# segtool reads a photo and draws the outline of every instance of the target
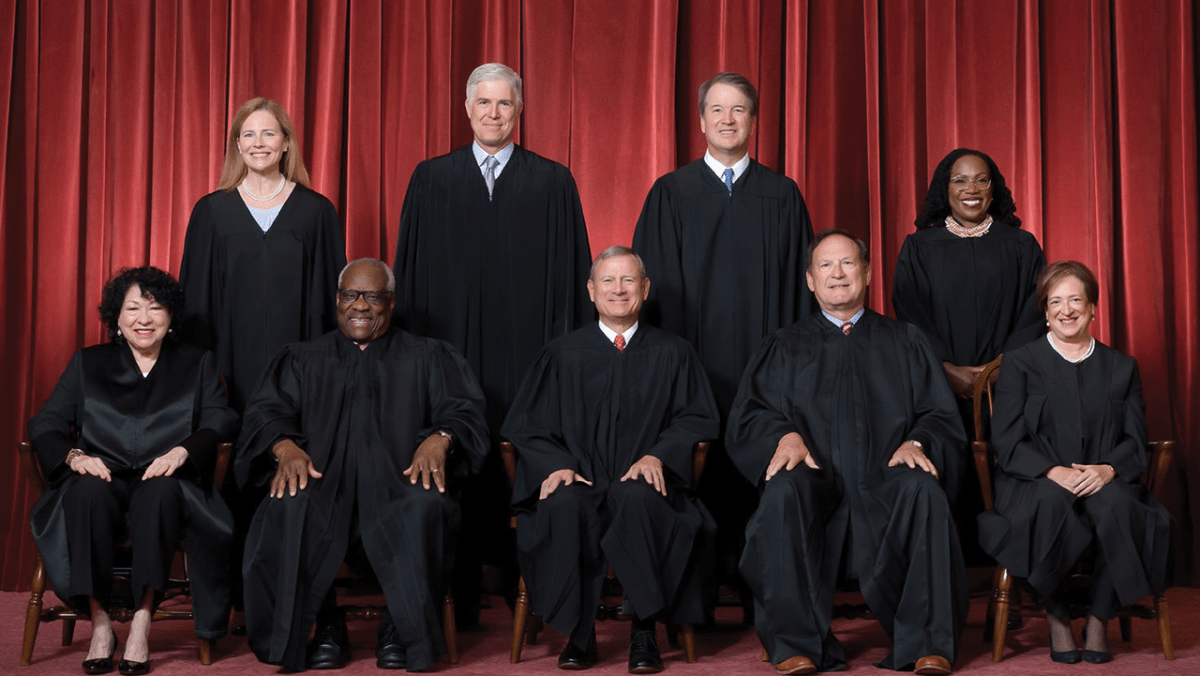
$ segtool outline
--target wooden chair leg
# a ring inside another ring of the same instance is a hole
[[[204,666],[210,666],[212,663],[212,640],[201,638],[197,640],[197,647],[200,663]]]
[[[1120,634],[1123,642],[1130,642],[1132,637],[1132,618],[1128,616],[1119,616],[1118,621],[1120,630]]]
[[[62,621],[62,635],[61,642],[63,646],[70,646],[73,641],[73,635],[75,627],[75,619],[71,618],[64,618]]]
[[[520,575],[518,595],[514,609],[513,622],[513,629],[510,648],[510,663],[515,664],[520,661],[526,627],[529,615],[529,602],[527,588],[523,576]]]
[[[544,628],[544,623],[542,618],[537,615],[533,615],[531,611],[526,625],[525,638],[526,645],[537,645],[538,635]]]
[[[1174,660],[1174,655],[1173,641],[1170,623],[1170,615],[1167,601],[1165,596],[1160,595],[1155,597],[1154,601],[1156,618],[1160,635],[1164,657],[1167,660]]]
[[[1012,578],[1004,567],[998,567],[997,576],[997,583],[993,590],[994,612],[993,623],[993,641],[992,662],[1000,662],[1002,658],[1007,628]]]
[[[682,631],[684,650],[687,663],[697,663],[697,658],[695,644],[694,627],[692,623],[683,623],[681,627]]]
[[[27,666],[31,664],[32,655],[38,632],[43,604],[43,597],[45,589],[45,571],[44,566],[39,553],[31,582],[31,594],[27,608],[22,651],[20,665]]]
[[[448,591],[445,596],[443,614],[443,627],[445,640],[447,647],[447,654],[448,662],[452,665],[458,664],[459,660],[456,629],[455,607],[452,591]]]

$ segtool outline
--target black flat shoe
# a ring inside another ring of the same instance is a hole
[[[651,629],[634,632],[631,639],[628,672],[634,674],[652,674],[662,672],[663,664],[656,640],[655,631]]]
[[[82,663],[83,672],[90,675],[105,674],[111,673],[114,667],[113,656],[117,647],[118,640],[114,630],[113,633],[113,644],[109,654],[107,657],[91,659],[85,659]]]
[[[143,662],[133,662],[122,659],[119,664],[118,671],[124,676],[141,676],[150,672],[151,666],[149,658]]]
[[[406,652],[404,647],[401,643],[393,621],[389,613],[385,611],[382,615],[377,631],[377,638],[375,651],[377,668],[384,669],[406,669]]]
[[[598,661],[598,649],[594,632],[586,650],[581,650],[569,642],[559,657],[557,663],[558,669],[571,670],[583,670],[595,665]]]

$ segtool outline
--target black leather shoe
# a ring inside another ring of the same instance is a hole
[[[569,642],[559,657],[557,664],[558,668],[566,670],[580,670],[589,668],[598,662],[598,650],[594,631],[586,650],[581,650]]]
[[[119,663],[118,672],[124,676],[141,676],[150,672],[151,667],[149,658],[143,662],[134,662],[123,659]]]
[[[313,639],[308,648],[307,660],[309,669],[336,669],[344,667],[348,663],[350,656],[350,648],[347,628],[343,616],[334,618],[318,619],[318,626]]]
[[[1056,651],[1053,650],[1053,640],[1052,633],[1050,637],[1051,647],[1051,660],[1057,663],[1070,664],[1074,664],[1080,661],[1080,650]]]
[[[98,674],[107,674],[113,672],[113,656],[117,647],[117,636],[113,630],[113,643],[108,657],[89,659],[85,659],[82,663],[82,667],[85,674],[95,675]]]
[[[649,674],[658,673],[663,670],[663,664],[657,644],[654,630],[641,630],[633,633],[631,640],[628,671],[633,674]]]
[[[1096,664],[1105,663],[1112,661],[1112,654],[1110,650],[1097,651],[1086,649],[1086,646],[1082,651],[1082,657],[1083,661]],[[1081,635],[1086,645],[1087,635],[1086,623]]]
[[[379,669],[404,669],[406,665],[406,649],[401,645],[398,634],[389,612],[385,611],[382,615],[378,626],[375,653],[377,660],[376,664]]]

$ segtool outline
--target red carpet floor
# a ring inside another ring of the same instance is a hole
[[[1105,665],[1061,665],[1050,662],[1045,620],[1031,620],[1009,636],[1004,660],[997,665],[990,660],[990,645],[981,641],[985,601],[974,598],[955,673],[987,675],[1041,674],[1079,676],[1161,674],[1200,675],[1200,589],[1176,589],[1168,591],[1176,655],[1175,661],[1164,660],[1153,621],[1133,620],[1133,642],[1121,643],[1116,621],[1110,624],[1109,638],[1115,661]],[[556,659],[566,639],[550,628],[542,634],[537,645],[524,647],[523,661],[515,666],[508,663],[508,641],[512,618],[498,598],[494,607],[484,612],[482,629],[459,633],[461,662],[453,667],[442,661],[433,670],[440,673],[505,675],[514,674],[557,674]],[[23,622],[28,593],[0,593],[0,674],[78,674],[92,629],[87,622],[78,623],[74,645],[61,647],[59,623],[42,625],[31,667],[19,667]],[[280,670],[257,662],[249,651],[244,637],[227,637],[217,643],[212,667],[200,667],[188,624],[181,622],[156,623],[151,636],[153,675],[240,676],[244,674],[275,674]],[[681,650],[664,647],[666,673],[681,676],[727,676],[738,674],[769,676],[775,671],[760,659],[760,646],[752,630],[733,625],[697,634],[699,663],[687,665]],[[887,674],[871,665],[885,655],[887,636],[874,621],[835,621],[834,629],[846,648],[850,661],[846,674]],[[610,675],[627,673],[628,623],[601,622],[598,629],[601,663],[588,674]],[[374,624],[351,623],[354,659],[339,675],[380,674],[373,657]],[[717,620],[732,623],[740,620],[740,610],[720,609]],[[120,625],[117,632],[123,646],[128,628]],[[1074,623],[1077,637],[1081,621]],[[660,628],[660,643],[666,641]]]

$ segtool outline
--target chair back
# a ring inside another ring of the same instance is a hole
[[[994,385],[998,378],[1000,366],[1004,355],[1001,355],[987,364],[975,380],[973,393],[974,421],[974,441],[986,441],[984,427],[983,407],[986,398],[987,418],[989,421],[993,412],[993,397]]]

